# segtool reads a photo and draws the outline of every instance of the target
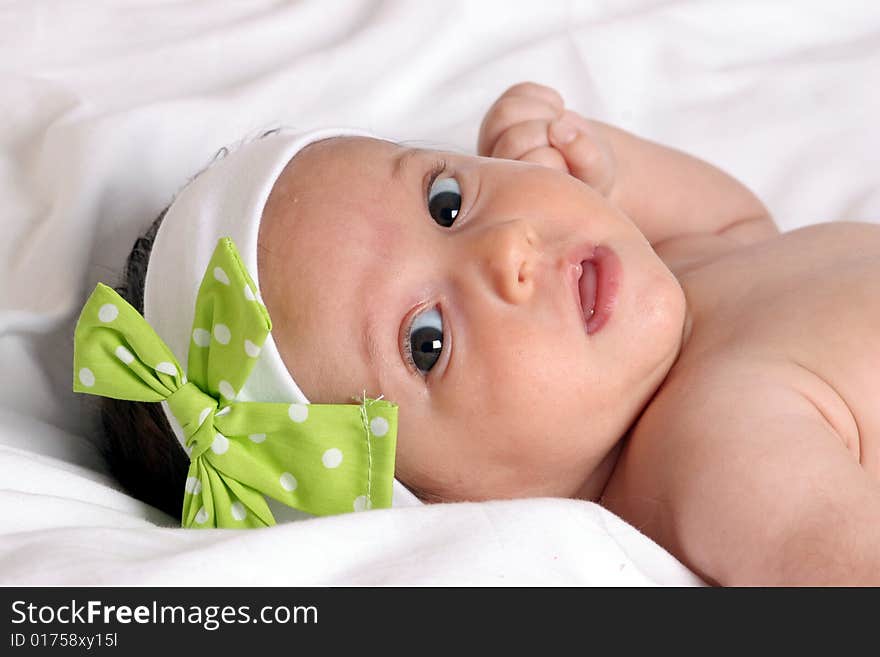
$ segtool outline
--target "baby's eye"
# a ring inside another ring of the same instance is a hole
[[[458,215],[462,201],[460,189],[458,182],[454,177],[433,180],[428,193],[428,207],[431,217],[439,224],[444,227],[448,227],[452,225]]]
[[[407,330],[405,338],[405,350],[410,361],[422,374],[427,374],[438,360],[442,350],[442,318],[438,309],[436,307],[417,315]]]

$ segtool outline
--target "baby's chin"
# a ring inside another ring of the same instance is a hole
[[[678,357],[682,345],[687,318],[687,302],[683,289],[673,274],[664,265],[664,271],[659,274],[657,284],[653,286],[654,292],[643,299],[642,316],[646,338],[652,348],[646,361],[644,375],[649,380],[655,380],[658,387]]]
[[[652,269],[651,274],[643,279],[644,285],[636,292],[627,322],[627,332],[615,345],[619,351],[613,361],[630,364],[627,374],[618,384],[619,400],[627,400],[620,405],[631,424],[637,420],[645,406],[662,384],[680,354],[687,318],[687,304],[684,292],[678,280],[663,264]]]

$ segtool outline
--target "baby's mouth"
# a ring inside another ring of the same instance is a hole
[[[569,283],[573,300],[580,308],[583,324],[587,335],[591,336],[599,332],[608,322],[614,312],[623,275],[623,268],[620,259],[612,249],[605,245],[592,246],[588,244],[579,248],[568,261]]]
[[[612,249],[606,246],[597,246],[590,259],[581,263],[582,274],[578,282],[579,294],[584,317],[586,330],[589,335],[595,335],[606,325],[613,314],[617,302],[623,274],[623,268],[620,259]]]
[[[591,259],[580,262],[581,272],[578,283],[581,306],[585,321],[589,320],[595,312],[595,308],[597,288],[597,274],[595,265]]]

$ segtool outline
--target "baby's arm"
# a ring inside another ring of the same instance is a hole
[[[588,120],[565,108],[561,96],[553,89],[532,83],[523,83],[510,88],[493,105],[482,122],[478,145],[480,155],[528,161],[567,171],[604,194],[632,219],[653,245],[686,235],[703,234],[721,235],[736,242],[747,243],[778,235],[778,230],[764,205],[742,184],[716,167],[680,151],[651,142],[604,123]]]
[[[622,464],[629,483],[619,481],[616,489],[606,491],[605,505],[627,518],[709,581],[725,585],[880,585],[880,485],[868,475],[814,405],[795,391],[757,384],[751,379],[726,378],[715,383],[703,381],[691,394],[648,419],[644,428],[656,439],[640,440],[637,435],[623,456]],[[736,407],[711,401],[732,396],[740,400]],[[641,499],[654,500],[648,506],[626,492],[638,489]]]

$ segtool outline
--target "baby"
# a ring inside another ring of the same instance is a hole
[[[526,82],[508,89],[491,107],[481,126],[477,156],[402,147],[387,141],[352,135],[314,141],[295,154],[273,185],[258,229],[258,287],[272,320],[273,345],[312,403],[345,404],[364,393],[399,404],[395,478],[427,502],[551,496],[597,501],[655,540],[708,582],[718,584],[880,584],[880,331],[880,226],[835,222],[780,234],[762,203],[739,182],[702,161],[568,111],[557,91]],[[187,458],[152,407],[108,400],[111,463],[129,488],[183,490]],[[136,249],[128,270],[143,277],[148,253]],[[137,307],[142,291],[136,278],[126,291]],[[167,493],[165,508],[179,507],[180,493]]]

